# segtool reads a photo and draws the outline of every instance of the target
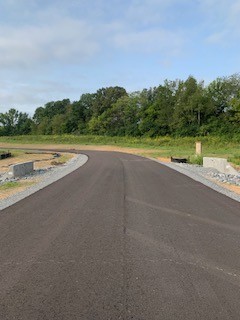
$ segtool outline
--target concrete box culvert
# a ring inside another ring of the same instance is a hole
[[[10,166],[9,173],[9,175],[14,178],[17,177],[22,177],[34,171],[34,162],[32,161],[28,162],[20,163]]]
[[[238,175],[238,172],[228,163],[226,159],[222,158],[208,157],[203,157],[203,167],[210,168],[214,168],[223,173],[227,174]]]

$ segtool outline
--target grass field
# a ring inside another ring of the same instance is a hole
[[[142,155],[152,157],[169,157],[173,156],[178,157],[188,157],[192,163],[201,163],[201,157],[195,157],[195,141],[202,141],[203,151],[203,156],[207,156],[224,157],[236,165],[240,165],[240,138],[239,136],[232,139],[221,137],[210,136],[197,138],[193,137],[174,138],[170,137],[148,138],[118,137],[99,136],[79,135],[55,135],[47,136],[40,135],[38,136],[27,136],[5,137],[0,137],[0,147],[6,149],[11,147],[24,146],[28,147],[28,145],[35,146],[40,148],[49,147],[49,146],[82,149],[86,146],[93,149],[97,146],[111,146],[113,150],[115,147],[122,148],[122,151],[134,148],[135,152]]]

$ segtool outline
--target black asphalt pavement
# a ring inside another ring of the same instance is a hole
[[[89,160],[83,167],[44,189],[0,212],[0,320],[43,320],[47,319],[66,320],[131,319],[140,320],[167,319],[202,320],[215,319],[240,319],[240,204],[169,168],[147,159],[122,153],[87,151]]]

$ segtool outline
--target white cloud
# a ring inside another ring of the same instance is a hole
[[[99,45],[95,38],[94,30],[90,25],[83,21],[79,21],[67,18],[62,18],[53,23],[42,26],[25,26],[18,28],[5,26],[0,28],[0,67],[30,67],[34,65],[56,61],[57,62],[81,62],[85,61],[97,53],[99,49]]]
[[[157,23],[159,25],[161,22],[166,21],[167,17],[171,12],[172,11],[168,12],[168,8],[178,1],[174,0],[134,0],[129,3],[129,7],[126,11],[126,18],[132,23],[136,23],[139,25],[153,25]]]
[[[151,75],[149,82],[154,78],[154,67],[157,71],[160,63],[163,70],[174,64],[176,71],[188,68],[183,66],[182,56],[191,73],[195,72],[192,68],[203,60],[202,51],[206,52],[204,59],[216,54],[211,46],[207,46],[202,40],[208,38],[208,43],[238,43],[237,38],[240,33],[238,20],[240,15],[240,0],[115,0],[109,1],[103,0],[7,0],[1,5],[0,18],[0,66],[1,70],[0,89],[0,106],[27,108],[34,108],[53,99],[79,97],[84,86],[88,91],[106,84],[110,84],[113,76],[122,80],[123,87],[127,83],[139,83],[139,89],[147,76],[140,66],[149,68]],[[117,74],[122,65],[124,66],[121,75]],[[86,75],[87,79],[81,79],[82,74]],[[50,78],[54,83],[47,82]],[[156,72],[157,80],[160,74]],[[1,84],[1,79],[7,80]],[[132,78],[128,78],[130,73]]]
[[[127,51],[139,52],[152,53],[160,53],[170,55],[175,55],[180,52],[183,45],[184,41],[181,35],[167,30],[161,29],[148,29],[150,30],[127,32],[127,31],[123,33],[119,33],[114,36],[114,42],[117,47],[123,49]]]
[[[227,44],[232,44],[233,39],[239,40],[240,34],[239,15],[240,17],[240,0],[202,0],[200,6],[204,14],[206,21],[206,26],[208,27],[208,31],[209,35],[207,37],[207,41],[211,43],[220,44],[224,45]]]
[[[28,82],[19,83],[11,81],[6,81],[2,80],[4,81],[0,81],[0,113],[9,110],[9,108],[15,108],[21,111],[27,112],[32,114],[37,107],[42,106],[46,103],[50,101],[60,100],[66,98],[74,99],[78,99],[80,95],[79,89],[78,87],[60,80],[58,81],[40,81],[35,84],[32,84]]]
[[[93,0],[91,5],[84,0],[80,5],[78,1],[58,1],[54,0],[41,6],[38,0],[25,0],[27,4],[25,11],[27,24],[22,21],[18,26],[0,25],[0,68],[34,68],[53,63],[82,64],[97,56],[108,42],[109,50],[115,47],[129,51],[152,52],[162,52],[169,49],[173,54],[179,51],[183,42],[182,35],[177,31],[171,31],[160,25],[166,18],[170,8],[177,0],[132,0],[128,3],[116,0],[109,6],[102,0]],[[8,0],[6,6],[16,8],[24,1]],[[108,15],[107,19],[103,12],[106,6]],[[84,10],[86,10],[86,18],[82,18]],[[29,15],[32,9],[33,15]]]

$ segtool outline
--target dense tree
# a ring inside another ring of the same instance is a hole
[[[57,114],[52,118],[51,125],[51,133],[54,134],[63,134],[65,131],[65,115],[63,114]]]
[[[134,95],[128,96],[123,96],[116,101],[112,106],[113,107],[108,109],[98,117],[93,117],[89,124],[89,129],[91,133],[98,134],[105,134],[113,136],[137,136],[139,133],[138,125],[139,121],[139,108],[138,97]]]
[[[26,113],[24,113],[20,112],[13,108],[11,108],[8,112],[4,113],[0,113],[0,121],[1,127],[0,134],[3,135],[20,135],[29,134],[31,130],[32,125],[32,121]]]
[[[139,128],[142,134],[153,136],[165,135],[170,133],[170,127],[173,110],[174,109],[175,97],[174,93],[170,84],[166,81],[164,86],[160,86],[151,90],[151,96],[149,91],[148,94],[148,103],[141,107],[141,121],[139,125]]]
[[[208,88],[207,89],[213,101],[215,107],[215,111],[216,115],[218,115],[230,109],[231,109],[231,101],[239,95],[240,87],[240,76],[239,74],[235,74],[233,75],[228,77],[218,78],[209,84]]]
[[[69,117],[69,124],[71,123],[72,132],[76,132],[77,131],[80,133],[85,133],[87,124],[90,120],[93,114],[93,107],[95,99],[96,94],[83,94],[80,98],[80,100],[72,103],[71,115]]]
[[[240,74],[235,74],[229,77],[218,78],[205,87],[203,81],[198,81],[191,75],[185,80],[165,80],[163,84],[156,87],[129,94],[120,86],[102,88],[93,93],[82,94],[78,101],[71,102],[67,99],[49,102],[42,106],[37,108],[32,119],[25,113],[19,112],[15,109],[10,109],[7,113],[0,113],[0,135],[27,134],[31,133],[38,134],[85,134],[129,136],[146,136],[155,137],[165,135],[171,135],[176,136],[218,134],[231,135],[240,134]]]
[[[70,100],[68,99],[62,99],[64,100],[55,101],[54,103],[54,101],[46,103],[44,107],[38,107],[35,111],[34,115],[33,116],[33,120],[34,120],[36,124],[40,124],[43,118],[48,117],[46,118],[51,119],[56,115],[61,114],[65,114],[68,106],[70,105]]]
[[[179,135],[197,135],[202,131],[203,134],[202,126],[206,126],[208,122],[209,117],[214,113],[214,105],[211,98],[210,94],[205,90],[203,82],[198,82],[194,77],[190,76],[186,81],[179,81],[175,96],[174,110],[172,119],[171,128],[172,133]],[[207,134],[206,127],[205,129]]]
[[[213,107],[213,112],[211,116],[208,120],[210,130],[209,131],[210,133],[221,134],[234,134],[234,132],[239,132],[239,126],[236,121],[238,112],[237,111],[237,102],[239,98],[240,88],[240,74],[235,74],[228,77],[217,78],[217,79],[210,83],[206,90],[208,95],[211,100]]]
[[[234,123],[239,125],[240,127],[240,92],[239,90],[239,95],[231,100],[230,103],[231,108],[230,112],[231,118],[230,120]]]
[[[100,89],[96,92],[95,97],[92,108],[93,108],[93,113],[94,117],[100,116],[101,114],[111,108],[113,104],[117,102],[119,98],[123,96],[127,96],[127,93],[125,89],[121,87],[116,86],[114,87],[109,87]]]

